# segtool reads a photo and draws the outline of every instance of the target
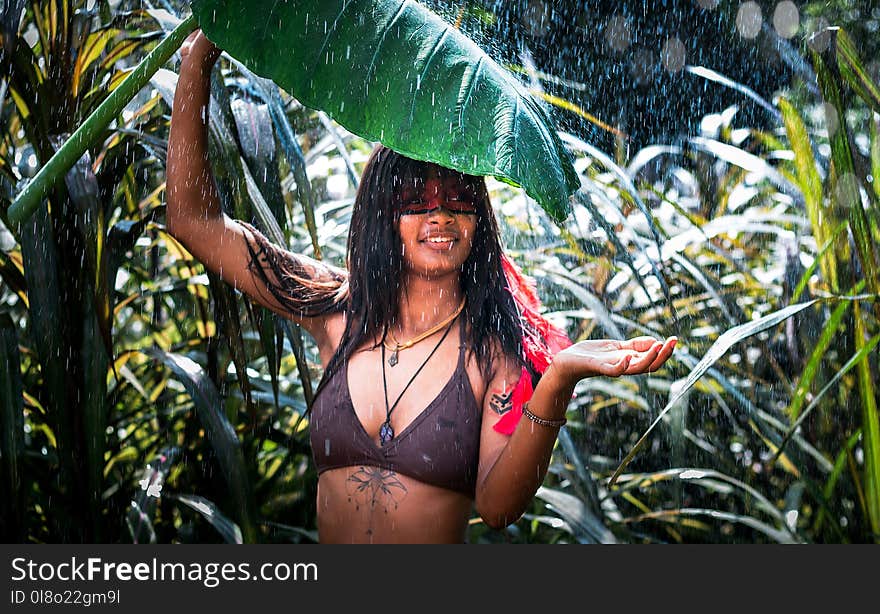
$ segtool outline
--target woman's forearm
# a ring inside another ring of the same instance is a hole
[[[513,434],[484,481],[477,489],[477,507],[484,521],[492,527],[501,528],[518,519],[531,501],[546,475],[559,427],[540,425],[523,415]],[[551,420],[560,420],[564,417],[576,383],[563,376],[551,366],[543,375],[529,402],[529,410],[539,417]]]
[[[221,215],[222,209],[210,165],[208,153],[208,124],[210,93],[210,76],[211,66],[201,62],[184,60],[181,66],[173,103],[167,155],[166,179],[167,202],[166,223],[169,231],[173,234],[176,226],[182,226]]]

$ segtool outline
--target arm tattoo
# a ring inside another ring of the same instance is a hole
[[[328,270],[326,278],[316,278],[315,271],[307,267],[303,259],[295,256],[271,242],[253,226],[238,219],[239,224],[249,231],[252,238],[244,237],[249,257],[247,268],[257,283],[257,287],[266,289],[272,297],[292,314],[301,317],[309,317],[341,310],[348,290],[347,280],[343,274]]]
[[[504,415],[513,408],[512,399],[513,393],[515,386],[511,385],[509,390],[503,389],[500,391],[493,391],[490,400],[490,407],[499,415]]]

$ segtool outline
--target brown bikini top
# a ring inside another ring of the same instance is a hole
[[[473,498],[475,493],[479,454],[481,411],[473,392],[465,367],[465,330],[463,317],[461,321],[458,363],[450,379],[434,400],[404,429],[385,445],[381,446],[370,437],[356,415],[349,391],[346,361],[324,386],[314,401],[310,421],[310,438],[313,457],[319,474],[329,469],[365,465],[387,469],[405,475],[422,482],[462,493]]]

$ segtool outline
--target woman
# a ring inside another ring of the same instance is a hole
[[[538,314],[539,305],[530,284],[504,255],[483,179],[413,160],[378,145],[367,162],[353,208],[346,270],[274,246],[251,225],[223,215],[208,163],[206,123],[210,72],[220,52],[199,30],[186,40],[173,109],[167,161],[167,229],[206,267],[261,304],[298,323],[316,340],[324,373],[311,411],[310,438],[319,477],[317,504],[319,538],[322,543],[462,543],[473,507],[490,527],[502,528],[520,517],[545,477],[552,449],[576,383],[586,377],[632,375],[658,370],[672,353],[676,339],[591,340],[573,344]]]

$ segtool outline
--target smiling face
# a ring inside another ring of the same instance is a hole
[[[430,164],[425,178],[404,182],[395,193],[394,200],[395,215],[401,240],[404,266],[407,271],[425,277],[436,277],[460,273],[465,262],[470,254],[478,220],[478,190],[465,175]]]
[[[522,332],[519,314],[505,276],[504,255],[498,224],[484,178],[460,173],[407,157],[379,144],[374,148],[365,165],[352,209],[346,256],[348,282],[342,299],[346,315],[346,330],[341,351],[327,367],[332,371],[367,341],[381,338],[390,325],[400,321],[404,300],[415,297],[423,302],[448,297],[446,293],[460,291],[466,299],[463,316],[468,325],[468,339],[481,365],[489,366],[499,343],[505,354],[516,357],[522,356]],[[465,213],[467,197],[473,197],[477,214]],[[425,241],[435,235],[434,242]]]

